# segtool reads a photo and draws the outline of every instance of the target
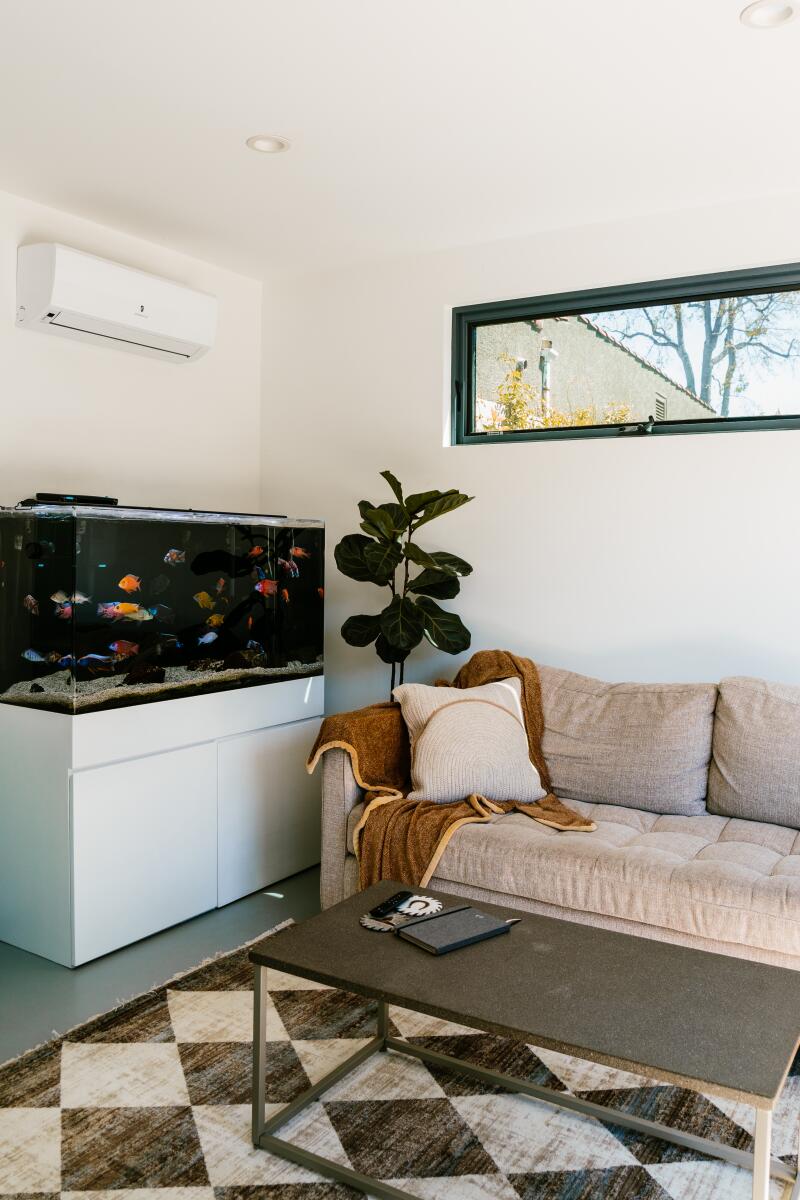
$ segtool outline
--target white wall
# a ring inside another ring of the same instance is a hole
[[[449,368],[449,305],[783,262],[800,259],[796,203],[782,197],[755,204],[700,210],[542,235],[290,280],[264,309],[264,505],[324,517],[328,523],[328,710],[384,698],[388,673],[371,650],[348,648],[337,631],[350,613],[377,611],[383,592],[337,575],[331,553],[337,539],[358,529],[357,500],[391,498],[377,472],[388,466],[412,489],[456,486],[475,495],[473,503],[419,531],[422,544],[459,553],[475,565],[454,606],[473,632],[473,648],[501,646],[604,678],[658,680],[717,679],[724,674],[749,673],[800,683],[800,432],[763,432],[453,448],[442,443]],[[410,678],[426,679],[455,670],[454,660],[430,651],[411,657]]]
[[[9,504],[38,490],[112,494],[125,503],[198,508],[252,509],[259,501],[261,283],[130,236],[8,194],[0,192],[0,503]],[[32,241],[57,241],[218,295],[219,326],[216,346],[201,361],[175,364],[130,354],[112,347],[86,345],[15,328],[16,246]]]

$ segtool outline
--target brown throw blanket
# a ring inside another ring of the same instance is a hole
[[[567,807],[550,792],[549,773],[542,753],[543,715],[538,671],[530,660],[497,650],[477,652],[461,669],[450,686],[469,688],[516,676],[520,679],[530,758],[548,795],[534,805],[511,802],[498,804],[474,794],[453,805],[409,800],[411,756],[407,729],[398,703],[388,702],[326,718],[306,766],[311,773],[326,750],[339,747],[349,753],[356,782],[366,791],[366,807],[354,834],[354,850],[359,860],[361,889],[384,879],[396,880],[415,887],[427,885],[451,837],[463,824],[488,822],[499,815],[517,811],[557,830],[592,831],[595,825]]]

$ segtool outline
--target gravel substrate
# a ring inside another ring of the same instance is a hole
[[[35,680],[44,691],[31,692],[31,681],[20,681],[10,686],[0,697],[1,702],[72,713],[122,706],[276,682],[283,679],[312,676],[322,673],[323,665],[318,662],[307,664],[292,662],[284,667],[254,667],[225,670],[189,670],[184,667],[166,667],[164,682],[125,685],[124,675],[102,676],[75,684],[68,669]]]

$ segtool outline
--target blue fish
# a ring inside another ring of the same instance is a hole
[[[71,667],[75,664],[75,660],[73,654],[67,654],[57,660],[58,667],[67,668]]]
[[[251,639],[247,643],[247,649],[251,651],[262,651],[263,647],[261,643]]]
[[[27,661],[35,663],[42,663],[47,660],[40,653],[33,649],[27,649],[22,653],[21,657]]]
[[[113,661],[113,657],[94,653],[90,653],[85,655],[77,660],[77,665],[84,667],[89,666],[91,661],[101,662],[105,663]]]
[[[218,635],[213,630],[198,638],[198,645],[205,645],[210,644],[216,640]]]

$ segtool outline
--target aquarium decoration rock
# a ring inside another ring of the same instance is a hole
[[[136,662],[131,668],[124,680],[124,685],[131,686],[141,684],[164,683],[166,675],[164,667],[144,662]]]

